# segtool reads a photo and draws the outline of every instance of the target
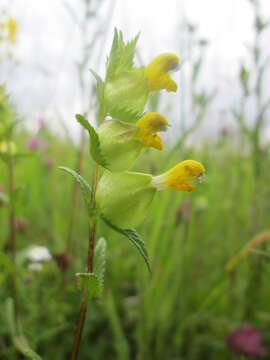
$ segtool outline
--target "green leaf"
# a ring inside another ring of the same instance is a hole
[[[241,65],[240,74],[239,74],[242,87],[246,96],[248,96],[249,92],[249,72],[245,66],[243,65]]]
[[[101,292],[103,289],[104,281],[104,277],[106,266],[106,250],[107,244],[105,239],[104,238],[100,238],[97,243],[95,247],[94,254],[94,272],[96,275],[99,281],[99,285]]]
[[[76,118],[79,123],[88,131],[90,138],[90,153],[93,159],[99,164],[104,167],[106,167],[106,162],[103,155],[101,151],[99,138],[94,128],[93,128],[85,117],[79,114],[76,114]]]
[[[106,68],[106,81],[110,81],[118,77],[123,72],[132,70],[134,65],[133,62],[136,44],[139,38],[139,34],[133,39],[126,43],[124,41],[122,32],[115,29],[114,32],[114,37],[110,54],[109,58],[107,59]]]
[[[2,251],[0,254],[0,267],[1,273],[4,273],[6,275],[13,273],[15,273],[16,269],[9,256],[5,255]]]
[[[101,291],[101,286],[100,288],[99,280],[96,274],[92,273],[76,273],[76,275],[79,279],[79,285],[81,289],[87,292],[88,297],[89,301],[90,299],[99,295]]]
[[[202,63],[202,57],[201,57],[194,63],[193,67],[192,76],[192,82],[195,83],[198,78],[198,74],[199,75]]]
[[[145,246],[144,242],[136,231],[135,229],[122,229],[113,224],[103,215],[101,215],[102,220],[104,221],[106,225],[107,225],[115,231],[123,235],[129,239],[135,246],[138,250],[142,256],[150,273],[151,273],[151,268],[148,253]]]
[[[29,345],[27,340],[22,333],[21,330],[17,330],[14,313],[14,306],[12,298],[8,298],[6,302],[6,313],[9,330],[11,335],[12,341],[16,349],[27,358],[33,360],[42,360],[42,359],[36,352],[31,349]],[[20,328],[20,324],[18,324],[18,328]]]
[[[23,354],[26,358],[33,360],[42,360],[42,358],[34,351],[30,348],[28,343],[25,337],[23,336],[17,336],[13,339],[14,343],[14,344],[17,350]]]
[[[101,106],[103,102],[104,94],[104,83],[100,76],[93,70],[91,68],[90,71],[94,77],[96,81],[97,88],[97,92],[99,101],[99,105]]]
[[[105,86],[103,81],[101,78],[94,70],[90,69],[90,71],[95,78],[96,80],[96,87],[98,100],[99,108],[99,117],[100,121],[103,121],[105,116],[104,101],[104,92]]]
[[[62,167],[62,165],[59,169],[64,171],[71,175],[78,183],[81,189],[88,211],[92,210],[91,209],[91,189],[89,185],[85,179],[75,171],[67,167]]]
[[[0,204],[3,203],[8,203],[9,199],[8,195],[4,193],[0,192]]]

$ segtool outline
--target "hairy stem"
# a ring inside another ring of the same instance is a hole
[[[71,360],[76,360],[78,355],[80,345],[81,337],[85,321],[86,314],[87,310],[88,298],[86,292],[83,296],[79,315],[79,319],[76,330],[73,343],[71,355]],[[94,250],[96,230],[96,221],[95,217],[92,219],[90,219],[89,230],[88,258],[87,263],[87,269],[88,273],[92,273],[94,264]],[[92,180],[92,184],[91,203],[93,211],[95,211],[96,203],[95,197],[98,183],[98,165],[95,165]]]

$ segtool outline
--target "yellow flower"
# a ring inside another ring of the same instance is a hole
[[[157,134],[158,132],[167,130],[168,122],[164,116],[156,112],[150,112],[145,114],[135,123],[128,123],[114,119],[104,121],[98,130],[98,134],[100,143],[100,148],[103,155],[106,160],[107,168],[111,171],[121,171],[128,170],[134,163],[145,147],[151,147],[162,151],[162,139]]]
[[[148,78],[151,91],[155,91],[165,89],[169,92],[177,92],[177,85],[172,79],[169,74],[170,71],[175,71],[179,69],[180,60],[178,56],[172,53],[162,53],[154,58],[145,69],[145,76]]]
[[[153,177],[153,181],[152,182],[155,187],[159,190],[166,188],[173,188],[177,190],[188,192],[193,191],[196,186],[188,182],[189,180],[198,178],[200,181],[205,173],[205,169],[203,165],[199,162],[194,160],[186,160],[181,162],[163,174],[158,176]]]
[[[14,142],[10,141],[2,141],[4,142],[0,142],[0,154],[6,155],[10,155],[12,156],[16,154],[17,150],[17,148]]]
[[[13,17],[9,17],[7,21],[3,23],[3,27],[7,30],[7,37],[9,42],[14,43],[15,43],[16,39],[16,37],[18,30],[18,24]]]
[[[157,135],[157,132],[166,131],[168,126],[168,122],[166,118],[160,114],[156,112],[149,112],[140,118],[136,123],[138,130],[136,136],[142,141],[143,147],[152,147],[161,151],[163,147],[162,141],[159,135]]]

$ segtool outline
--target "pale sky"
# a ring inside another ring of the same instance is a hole
[[[174,51],[185,61],[181,71],[188,71],[189,62],[183,43],[180,24],[185,19],[198,25],[200,37],[209,39],[210,45],[207,51],[201,82],[203,86],[210,89],[218,88],[218,98],[209,116],[215,117],[220,109],[233,106],[238,89],[236,85],[237,73],[241,61],[248,61],[248,45],[253,41],[253,16],[249,0],[135,0],[103,0],[98,17],[91,22],[85,37],[91,39],[97,28],[103,27],[103,32],[107,34],[101,36],[89,61],[89,67],[104,75],[105,55],[109,50],[115,26],[123,31],[126,38],[134,36],[140,31],[141,33],[138,45],[140,58],[146,63],[155,55],[164,51]],[[80,92],[75,64],[81,57],[82,33],[72,19],[65,4],[69,5],[75,12],[77,20],[80,24],[83,14],[83,0],[2,0],[8,12],[18,20],[20,29],[15,55],[18,62],[18,66],[8,63],[0,66],[0,81],[5,80],[12,98],[17,107],[18,112],[31,122],[31,127],[37,118],[44,117],[50,118],[55,127],[62,128],[56,123],[55,114],[59,113],[72,133],[78,133],[78,126],[74,119],[74,113],[83,111],[83,104],[88,101],[88,93],[82,94]],[[170,113],[173,118],[170,122],[177,123],[179,115],[179,105],[181,101],[181,92],[170,95],[171,107],[176,107]],[[264,18],[270,18],[270,1],[261,0]],[[85,78],[89,77],[89,85],[93,83],[90,74],[85,73]],[[181,89],[180,75],[175,77]]]

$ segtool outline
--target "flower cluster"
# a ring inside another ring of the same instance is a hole
[[[14,44],[16,41],[18,30],[18,24],[16,20],[12,17],[8,17],[8,18],[1,22],[0,20],[0,39],[8,43]]]
[[[151,148],[162,151],[163,144],[159,133],[168,130],[168,121],[163,115],[157,112],[145,112],[145,106],[152,93],[163,89],[169,92],[177,92],[177,85],[169,73],[178,69],[180,61],[177,55],[167,52],[156,56],[147,66],[135,67],[133,61],[135,49],[138,37],[126,43],[123,39],[122,33],[115,30],[114,38],[111,51],[106,64],[106,74],[104,82],[99,76],[93,72],[97,80],[97,90],[99,102],[99,113],[100,125],[97,132],[99,156],[94,159],[106,169],[99,182],[96,195],[96,201],[99,212],[115,225],[124,228],[137,225],[143,220],[156,192],[166,188],[171,188],[187,192],[192,191],[196,186],[188,181],[202,177],[205,172],[204,165],[194,160],[185,160],[163,174],[158,176],[153,175],[128,171],[145,148]]]
[[[266,349],[263,344],[262,339],[262,335],[260,331],[247,324],[234,329],[229,335],[227,339],[227,343],[234,353],[248,356],[252,356],[260,358],[264,357],[267,353]]]

